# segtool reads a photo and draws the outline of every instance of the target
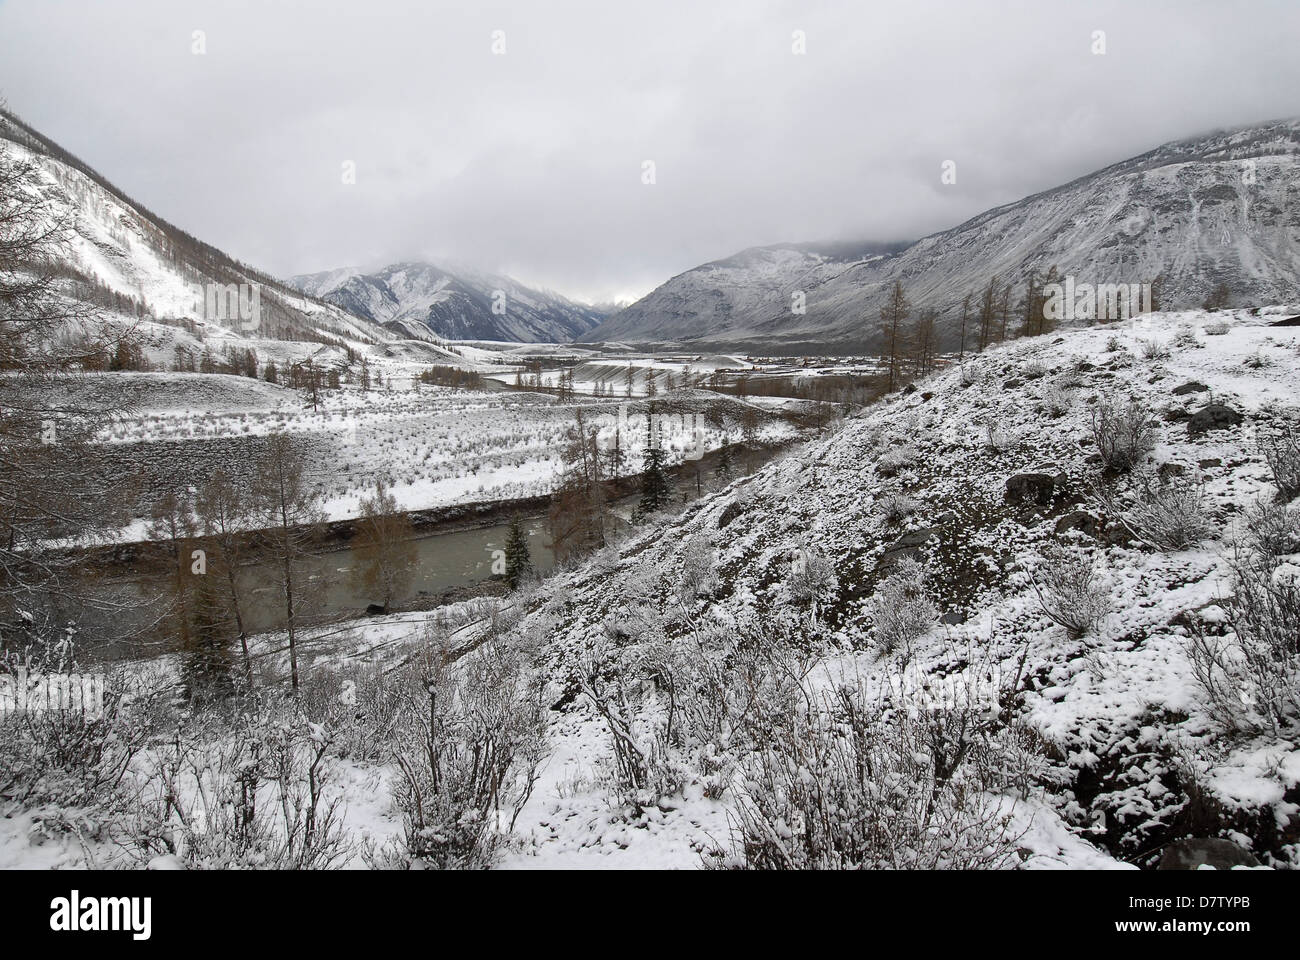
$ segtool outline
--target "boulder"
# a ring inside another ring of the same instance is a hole
[[[719,529],[726,527],[729,523],[744,512],[744,507],[740,500],[735,500],[728,504],[724,509],[718,519],[717,525]]]
[[[1216,869],[1230,869],[1237,866],[1256,867],[1260,863],[1249,851],[1230,841],[1219,838],[1188,838],[1171,844],[1164,848],[1157,870],[1191,870],[1206,866]]]
[[[1176,396],[1181,396],[1193,393],[1208,391],[1208,386],[1202,383],[1195,381],[1190,381],[1172,389],[1172,394]]]
[[[1065,478],[1062,473],[1028,472],[1014,475],[1006,481],[1005,492],[1005,501],[1015,504],[1030,503],[1041,505],[1049,504],[1058,488],[1063,485]]]
[[[1088,537],[1097,538],[1099,527],[1099,519],[1088,511],[1077,510],[1059,517],[1055,525],[1055,533],[1059,535],[1074,531],[1078,531]]]
[[[1195,413],[1189,418],[1187,426],[1188,433],[1193,435],[1204,433],[1211,430],[1224,429],[1238,425],[1244,420],[1242,414],[1223,404],[1211,403]]]

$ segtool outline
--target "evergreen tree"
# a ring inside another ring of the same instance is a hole
[[[653,403],[647,411],[647,439],[642,476],[642,492],[638,512],[643,517],[655,512],[667,504],[669,497],[668,483],[664,468],[665,453],[660,443],[655,426]]]
[[[733,474],[733,465],[730,444],[724,443],[719,452],[719,458],[716,470],[716,474],[725,481],[729,481]]]
[[[510,519],[505,546],[505,579],[511,590],[515,590],[531,570],[531,557],[528,542],[528,535],[519,516],[515,515]]]

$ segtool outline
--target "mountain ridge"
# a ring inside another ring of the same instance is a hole
[[[878,310],[894,281],[902,281],[916,307],[937,309],[944,338],[954,347],[962,297],[979,292],[994,274],[1010,282],[1018,305],[1031,270],[1041,278],[1052,265],[1087,282],[1152,282],[1161,275],[1165,304],[1175,307],[1197,306],[1218,283],[1227,283],[1238,302],[1265,303],[1291,298],[1300,281],[1300,191],[1295,163],[1300,150],[1300,121],[1293,118],[1172,141],[1044,191],[985,210],[948,229],[924,236],[899,251],[849,263],[808,252],[758,272],[736,259],[761,247],[698,266],[674,277],[582,338],[583,342],[615,341],[647,345],[689,344],[710,349],[875,351]],[[795,295],[804,294],[806,313],[794,312]],[[789,244],[780,249],[791,251],[814,246]]]

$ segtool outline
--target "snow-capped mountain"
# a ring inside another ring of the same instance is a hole
[[[880,306],[895,281],[902,281],[913,305],[937,309],[950,341],[966,294],[982,290],[994,276],[1011,283],[1013,311],[1020,305],[1031,270],[1041,277],[1052,267],[1083,284],[1149,283],[1162,277],[1161,306],[1172,308],[1198,306],[1219,283],[1227,283],[1234,306],[1293,300],[1300,285],[1300,119],[1171,143],[1043,193],[987,211],[954,228],[924,238],[896,253],[854,258],[830,257],[793,246],[752,250],[680,274],[593,330],[583,340],[646,343],[689,341],[720,349],[789,350],[818,345],[868,349],[875,345]],[[793,309],[802,292],[805,313]]]
[[[355,345],[378,344],[396,339],[390,332],[346,313],[336,306],[310,298],[175,227],[125,195],[94,170],[9,113],[0,111],[0,149],[36,167],[31,189],[43,194],[50,210],[71,227],[63,270],[76,285],[75,294],[107,307],[164,321],[191,321],[227,335],[273,340],[344,341]]]
[[[406,338],[530,342],[569,342],[590,331],[605,318],[605,310],[571,301],[557,294],[531,289],[508,277],[482,274],[459,268],[448,270],[423,261],[394,264],[370,273],[344,269],[294,277],[288,282],[304,292],[328,301],[356,315],[378,323]]]

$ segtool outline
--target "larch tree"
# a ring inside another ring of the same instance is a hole
[[[416,551],[411,539],[413,532],[408,516],[401,511],[395,497],[382,478],[377,478],[371,492],[361,498],[358,524],[357,553],[365,585],[382,598],[382,605],[387,611],[394,600],[410,582]]]
[[[202,542],[207,554],[208,576],[216,577],[224,583],[230,616],[239,642],[245,677],[250,689],[254,686],[254,676],[248,642],[248,631],[245,623],[238,574],[242,561],[244,540],[252,513],[253,505],[249,488],[219,467],[198,488],[194,509],[202,532]]]
[[[898,385],[900,357],[904,351],[905,335],[905,325],[910,314],[910,307],[900,280],[896,281],[888,300],[880,312],[880,331],[882,342],[883,354],[888,363],[889,376],[888,389],[891,393]]]
[[[280,573],[280,580],[285,606],[285,619],[290,659],[291,684],[295,693],[299,687],[297,644],[300,617],[307,598],[304,591],[295,587],[294,567],[308,554],[310,545],[316,538],[316,527],[323,518],[318,503],[319,498],[310,481],[306,453],[298,441],[282,431],[270,435],[257,465],[254,483],[254,497],[260,524],[267,532],[270,549]]]

